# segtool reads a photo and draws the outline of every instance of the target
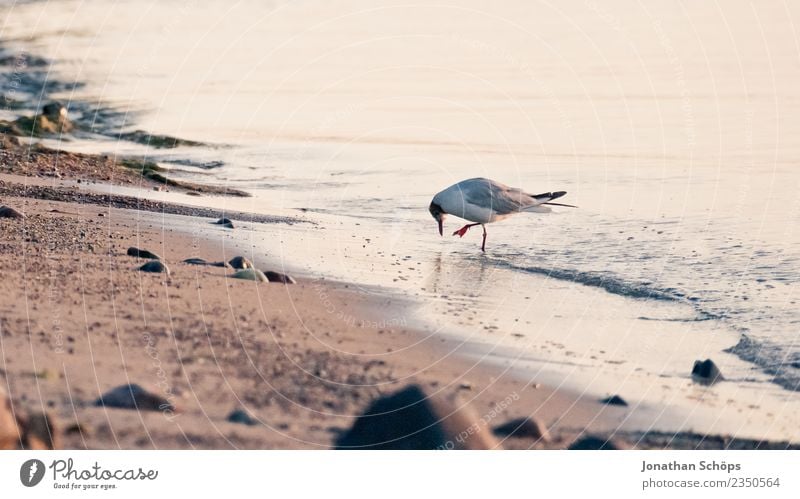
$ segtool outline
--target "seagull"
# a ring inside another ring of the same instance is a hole
[[[443,223],[445,215],[449,214],[473,222],[454,232],[453,236],[463,237],[471,227],[478,225],[483,226],[483,239],[481,249],[485,253],[486,231],[485,224],[498,221],[520,212],[537,212],[544,213],[552,211],[547,205],[570,207],[576,208],[576,206],[551,202],[565,195],[566,191],[549,192],[540,194],[529,194],[520,189],[507,186],[499,182],[484,178],[473,178],[459,182],[436,194],[430,203],[429,211],[438,224],[439,234],[443,236]]]

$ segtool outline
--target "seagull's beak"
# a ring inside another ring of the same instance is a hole
[[[438,217],[440,218],[437,218],[438,228],[440,236],[443,236],[443,222],[442,217]]]

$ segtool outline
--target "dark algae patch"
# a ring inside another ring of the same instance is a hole
[[[121,133],[117,135],[118,139],[134,142],[156,148],[198,147],[209,146],[201,142],[178,138],[166,135],[152,134],[143,130],[134,130],[136,131]]]

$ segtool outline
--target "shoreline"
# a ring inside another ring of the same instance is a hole
[[[788,443],[736,439],[683,432],[672,434],[619,429],[629,411],[569,391],[522,378],[517,370],[470,359],[470,344],[452,337],[429,335],[394,318],[403,317],[409,305],[387,296],[365,296],[350,283],[300,277],[298,285],[260,284],[229,279],[230,271],[178,263],[185,258],[227,259],[245,251],[236,249],[231,232],[209,224],[216,213],[163,203],[146,212],[107,206],[108,197],[58,196],[65,188],[40,186],[24,197],[10,195],[31,178],[3,175],[0,201],[26,213],[24,221],[0,219],[7,246],[0,259],[9,278],[4,280],[5,296],[22,296],[25,302],[5,305],[2,337],[4,386],[17,407],[36,407],[54,415],[67,448],[329,448],[371,401],[415,382],[436,396],[458,397],[457,407],[468,407],[485,432],[515,419],[531,417],[548,428],[548,441],[530,437],[496,437],[498,448],[567,448],[583,434],[604,435],[622,448],[789,447]],[[170,415],[94,407],[91,402],[109,389],[128,381],[170,394],[179,410]],[[126,246],[146,247],[162,255],[173,272],[167,280],[135,271],[138,260],[123,254]],[[55,224],[65,233],[44,233],[46,248],[42,256],[41,241],[17,234],[20,225]],[[47,282],[29,288],[30,257],[48,262]],[[50,295],[65,267],[82,281],[78,287],[63,287],[55,300]],[[226,421],[226,416],[239,407],[259,421],[252,426]],[[57,321],[51,317],[53,304],[70,302],[84,311],[76,321],[69,306],[58,306]],[[283,366],[268,376],[262,370],[264,363]],[[262,223],[287,223],[279,217],[251,220]],[[121,361],[126,376],[112,375],[120,368],[106,357]],[[109,303],[98,289],[111,289],[115,298]],[[51,307],[40,308],[36,300],[48,295]],[[139,207],[142,199],[128,198],[127,208]],[[262,386],[253,386],[253,372],[261,377]],[[78,368],[90,364],[92,373]]]

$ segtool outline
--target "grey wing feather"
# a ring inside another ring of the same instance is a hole
[[[539,205],[550,199],[537,199],[519,189],[510,187],[484,178],[470,179],[468,186],[464,186],[463,193],[465,202],[475,205],[490,208],[497,213],[501,215],[523,211],[528,208]]]

